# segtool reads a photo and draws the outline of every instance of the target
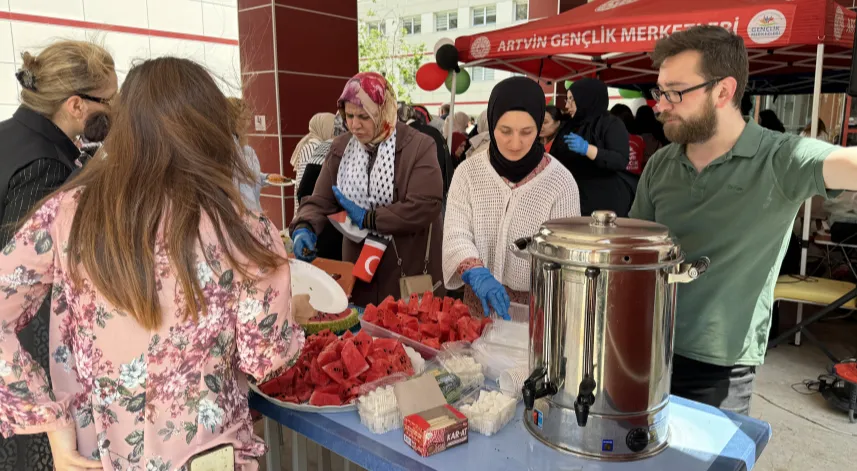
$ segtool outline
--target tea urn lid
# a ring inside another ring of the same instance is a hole
[[[618,218],[613,211],[594,211],[590,217],[581,217],[553,220],[544,223],[529,245],[530,253],[535,256],[549,259],[555,262],[577,264],[607,268],[644,268],[678,264],[684,260],[677,240],[666,226],[648,221],[626,218]]]

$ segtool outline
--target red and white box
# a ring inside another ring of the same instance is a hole
[[[447,403],[435,379],[430,375],[424,375],[395,385],[394,390],[400,410],[404,416],[404,442],[422,456],[426,457],[439,453],[447,449],[468,442],[469,421],[462,413]]]

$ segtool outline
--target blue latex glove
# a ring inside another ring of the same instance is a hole
[[[343,195],[341,191],[335,186],[332,187],[333,192],[339,203],[347,213],[349,217],[356,226],[361,229],[364,229],[364,220],[367,213],[367,210],[361,207]]]
[[[471,287],[482,303],[483,309],[483,313],[486,317],[490,315],[489,304],[497,314],[500,317],[505,320],[511,320],[509,313],[510,299],[505,289],[501,283],[495,279],[489,270],[483,267],[477,267],[467,270],[462,276],[463,281]]]
[[[574,133],[570,133],[564,137],[564,141],[570,150],[574,152],[585,156],[587,152],[589,147],[589,143],[580,136]]]
[[[298,228],[292,235],[293,244],[295,257],[299,260],[306,262],[312,262],[316,257],[316,248],[317,238],[316,234],[307,228]]]

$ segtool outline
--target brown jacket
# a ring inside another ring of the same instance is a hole
[[[368,284],[358,280],[352,295],[352,302],[360,307],[370,303],[377,304],[389,295],[399,298],[399,280],[403,271],[406,276],[423,274],[428,233],[430,224],[432,229],[428,271],[435,283],[442,280],[442,213],[443,181],[437,158],[436,146],[432,138],[400,122],[397,127],[393,205],[376,209],[376,226],[379,233],[392,235],[402,261],[402,271],[397,265],[396,251],[392,244],[386,249],[372,282]],[[291,233],[301,224],[309,224],[318,235],[327,223],[327,216],[342,211],[332,191],[332,186],[336,185],[340,162],[351,135],[347,134],[335,139],[325,160],[319,177],[312,195],[302,200],[298,214],[290,226]],[[358,258],[363,245],[354,243],[344,237],[343,242],[343,260],[354,263]],[[443,294],[443,287],[434,294]]]

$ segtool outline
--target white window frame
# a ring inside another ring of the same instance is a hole
[[[496,5],[485,5],[487,6],[473,7],[471,9],[471,25],[474,27],[483,27],[496,25],[497,21],[497,10]],[[493,16],[493,21],[489,22],[489,17]],[[477,18],[481,19],[482,23],[477,23]]]
[[[449,31],[458,29],[458,11],[447,11],[435,13],[434,17],[435,21],[435,31]],[[446,25],[443,29],[439,25],[439,19],[444,18],[446,19],[445,25]],[[455,20],[455,26],[450,28],[450,22],[451,18]]]
[[[496,74],[494,69],[476,66],[471,68],[469,72],[471,77],[471,81],[476,82],[484,82],[495,81]]]
[[[515,22],[524,22],[529,20],[529,0],[517,0],[513,3],[515,8],[514,11],[515,19],[514,17]],[[524,17],[519,17],[518,12],[518,7],[526,7],[526,12]]]
[[[400,29],[405,30],[405,35],[408,36],[420,34],[422,33],[421,24],[421,16],[411,16],[411,17],[400,18]]]
[[[377,30],[383,35],[387,34],[386,33],[386,23],[383,19],[378,21],[372,21],[366,22],[367,27],[368,31]]]

